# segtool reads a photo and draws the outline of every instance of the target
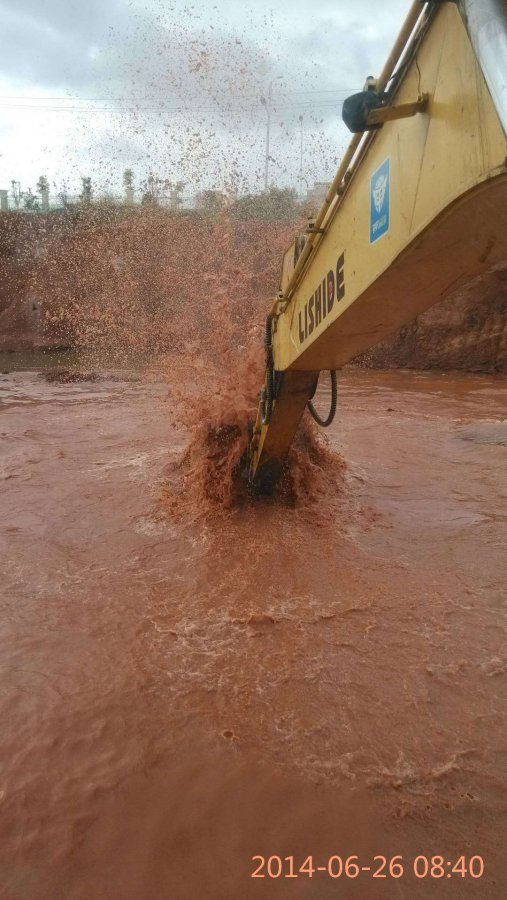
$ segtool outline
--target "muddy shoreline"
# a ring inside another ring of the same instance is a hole
[[[211,305],[223,319],[232,318],[239,326],[239,341],[243,343],[250,322],[262,323],[270,301],[278,289],[280,258],[292,239],[307,224],[303,221],[291,222],[176,216],[166,211],[135,210],[110,213],[94,209],[69,216],[55,214],[30,216],[12,212],[0,214],[0,352],[57,350],[66,347],[104,352],[114,347],[128,359],[132,354],[174,351],[186,340],[205,336],[211,326],[203,306]],[[495,373],[507,373],[507,269],[504,262],[444,299],[404,328],[357,360],[358,365],[376,368],[404,368]]]

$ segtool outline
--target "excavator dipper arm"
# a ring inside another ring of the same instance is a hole
[[[365,104],[364,132],[354,135],[316,220],[284,255],[280,289],[268,318],[266,341],[266,378],[249,448],[249,480],[254,491],[270,491],[284,469],[289,449],[321,369],[336,370],[496,263],[507,258],[507,51],[507,5],[504,0],[462,0],[455,2],[414,3],[380,77],[374,83],[380,102]]]

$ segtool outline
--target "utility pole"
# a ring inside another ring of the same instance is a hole
[[[300,129],[300,160],[299,183],[299,187],[300,199],[303,200],[303,142],[304,138],[303,121],[303,115],[299,115]]]
[[[278,79],[284,77],[280,75],[274,77],[269,83],[267,99],[261,96],[261,102],[266,108],[267,115],[266,138],[265,161],[264,184],[264,189],[266,193],[268,191],[269,179],[270,144],[271,107],[273,82]]]

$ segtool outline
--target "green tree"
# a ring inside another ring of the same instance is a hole
[[[41,206],[43,211],[49,211],[49,184],[48,180],[45,176],[41,175],[38,180],[36,187],[36,190],[40,197]]]
[[[172,182],[167,179],[164,183],[164,188],[169,191],[169,201],[171,210],[177,211],[182,204],[182,193],[185,186],[185,183],[181,181]]]
[[[134,201],[134,173],[132,169],[128,168],[123,171],[123,181],[125,201],[126,205],[132,205]]]
[[[271,187],[268,191],[254,195],[250,194],[239,198],[231,205],[230,213],[232,218],[243,220],[248,219],[257,219],[275,221],[291,221],[297,216],[298,210],[297,195],[294,189],[286,188],[282,189]]]
[[[40,209],[39,199],[32,191],[30,187],[24,195],[23,204],[25,211],[36,211]]]
[[[124,170],[123,177],[123,183],[124,187],[133,190],[134,186],[134,173],[132,169],[128,168]]]
[[[162,187],[162,183],[160,178],[150,173],[142,184],[143,192],[141,202],[146,205],[157,205],[159,202]]]
[[[81,177],[82,185],[82,191],[80,195],[80,200],[83,205],[88,205],[91,203],[93,195],[93,190],[91,177]]]
[[[49,192],[49,184],[48,180],[45,176],[41,175],[38,180],[36,187],[37,192],[42,195],[45,192]]]
[[[198,198],[197,207],[200,213],[213,218],[217,216],[225,206],[226,198],[222,192],[214,190],[206,190],[201,193]]]

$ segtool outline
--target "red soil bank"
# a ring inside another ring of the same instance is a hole
[[[0,217],[0,346],[4,349],[50,346],[150,352],[172,349],[208,331],[210,313],[215,315],[225,303],[228,316],[238,328],[238,338],[251,321],[262,318],[276,286],[283,249],[289,241],[293,229],[282,223],[217,221],[189,216],[173,216],[162,210],[134,210],[126,214],[122,211],[93,209],[89,213],[71,216],[34,216],[10,214]]]
[[[490,373],[507,371],[507,262],[478,278],[466,287],[437,304],[389,339],[371,350],[359,359],[363,364],[377,368],[407,367],[425,369],[430,368],[463,370]]]
[[[282,253],[298,227],[279,222],[214,220],[190,216],[174,216],[163,210],[119,210],[93,207],[88,213],[44,216],[10,213],[0,216],[0,349],[11,350],[55,346],[158,353],[164,350],[178,350],[183,343],[211,332],[209,320],[224,311],[235,327],[235,340],[246,341],[245,329],[261,322],[277,287]],[[487,372],[507,371],[507,268],[497,268],[425,313],[390,339],[358,359],[365,366],[458,369]]]

